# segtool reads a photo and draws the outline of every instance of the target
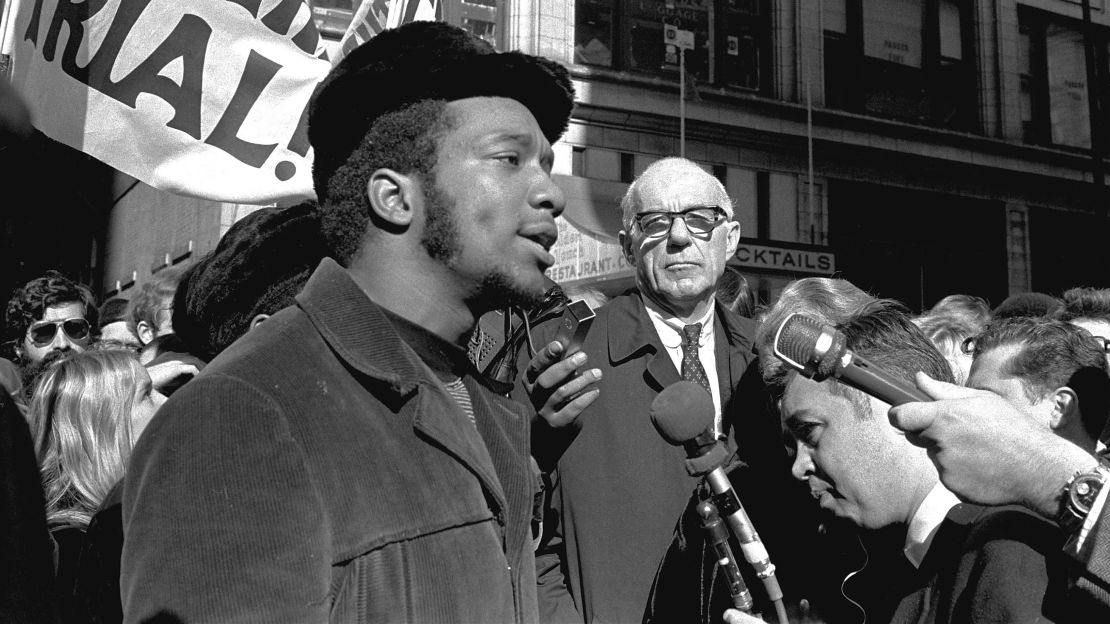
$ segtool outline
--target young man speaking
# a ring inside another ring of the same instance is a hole
[[[537,482],[527,454],[532,411],[485,388],[461,349],[481,313],[511,304],[528,305],[541,296],[564,197],[551,178],[552,148],[568,123],[574,94],[565,69],[547,60],[519,53],[498,53],[478,38],[442,23],[415,23],[384,32],[346,57],[322,84],[311,107],[309,136],[315,151],[314,179],[331,257],[321,263],[292,307],[284,309],[225,351],[164,406],[134,452],[123,503],[125,540],[120,581],[126,622],[138,622],[161,613],[188,622],[530,622],[538,619],[531,524]],[[554,391],[540,413],[572,416],[596,396],[588,370]],[[551,346],[541,352],[541,385],[569,378],[581,361],[556,361]]]

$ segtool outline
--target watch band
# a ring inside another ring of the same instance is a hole
[[[1094,503],[1102,489],[1110,479],[1110,468],[1104,460],[1094,467],[1085,471],[1079,471],[1068,480],[1063,489],[1057,520],[1061,527],[1069,534],[1077,533],[1085,521]]]

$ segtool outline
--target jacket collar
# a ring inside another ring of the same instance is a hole
[[[330,258],[324,258],[310,278],[296,300],[322,337],[341,359],[358,371],[385,383],[400,396],[412,392],[424,379],[422,364],[411,350],[406,347],[392,324],[381,310],[338,263]]]
[[[606,321],[609,344],[609,353],[614,363],[622,361],[645,349],[653,349],[657,352],[661,351],[662,345],[647,312],[639,291],[633,288],[610,302],[611,309]],[[748,353],[753,345],[751,337],[754,330],[754,323],[728,311],[720,302],[715,302],[715,317],[724,329],[724,339],[740,353]]]

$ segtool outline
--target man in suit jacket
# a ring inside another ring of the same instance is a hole
[[[887,300],[876,300],[845,281],[808,278],[789,285],[765,317],[757,339],[766,382],[781,392],[780,413],[783,424],[794,443],[793,476],[806,484],[822,509],[869,531],[895,526],[905,538],[897,547],[904,556],[904,566],[893,569],[886,585],[898,602],[889,618],[871,611],[867,619],[894,622],[1035,622],[1096,621],[1071,615],[1066,599],[1062,536],[1053,524],[1016,506],[985,508],[963,503],[942,484],[928,452],[916,446],[886,419],[889,404],[844,385],[838,378],[807,377],[769,353],[776,331],[789,314],[800,313],[840,331],[851,352],[896,376],[907,378],[919,371],[950,381],[953,371],[928,339],[909,320],[903,305]]]
[[[714,398],[716,432],[725,440],[732,435],[737,404],[734,391],[752,360],[752,340],[755,324],[714,303],[715,286],[738,243],[740,232],[732,204],[722,184],[691,161],[671,157],[650,165],[628,190],[622,202],[623,222],[620,240],[626,260],[636,268],[636,288],[601,306],[581,350],[591,364],[601,369],[600,396],[579,418],[580,430],[552,470],[552,514],[545,523],[549,538],[538,557],[541,587],[541,617],[549,621],[636,622],[641,620],[653,576],[673,534],[674,524],[696,483],[685,471],[683,449],[670,446],[656,433],[649,416],[651,402],[662,389],[685,378],[698,380]],[[533,451],[543,456],[543,439]]]

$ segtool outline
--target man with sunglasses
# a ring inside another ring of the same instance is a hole
[[[582,349],[591,365],[601,367],[600,396],[579,418],[581,429],[552,470],[552,517],[546,523],[550,530],[539,557],[544,614],[557,621],[629,622],[641,620],[655,571],[670,542],[674,526],[696,483],[684,470],[684,452],[665,443],[648,418],[652,401],[663,388],[684,378],[698,382],[714,399],[716,434],[733,444],[734,415],[739,405],[733,392],[751,362],[754,322],[740,317],[714,302],[717,283],[738,244],[740,229],[724,185],[689,159],[669,158],[653,163],[630,186],[622,201],[623,227],[619,236],[625,259],[636,269],[636,287],[600,308]]]
[[[20,367],[24,381],[29,379],[42,361],[52,352],[83,351],[92,340],[92,329],[97,319],[97,308],[91,291],[85,286],[72,281],[56,271],[48,271],[44,276],[31,280],[14,293],[7,306],[5,319],[6,323],[5,355]]]

